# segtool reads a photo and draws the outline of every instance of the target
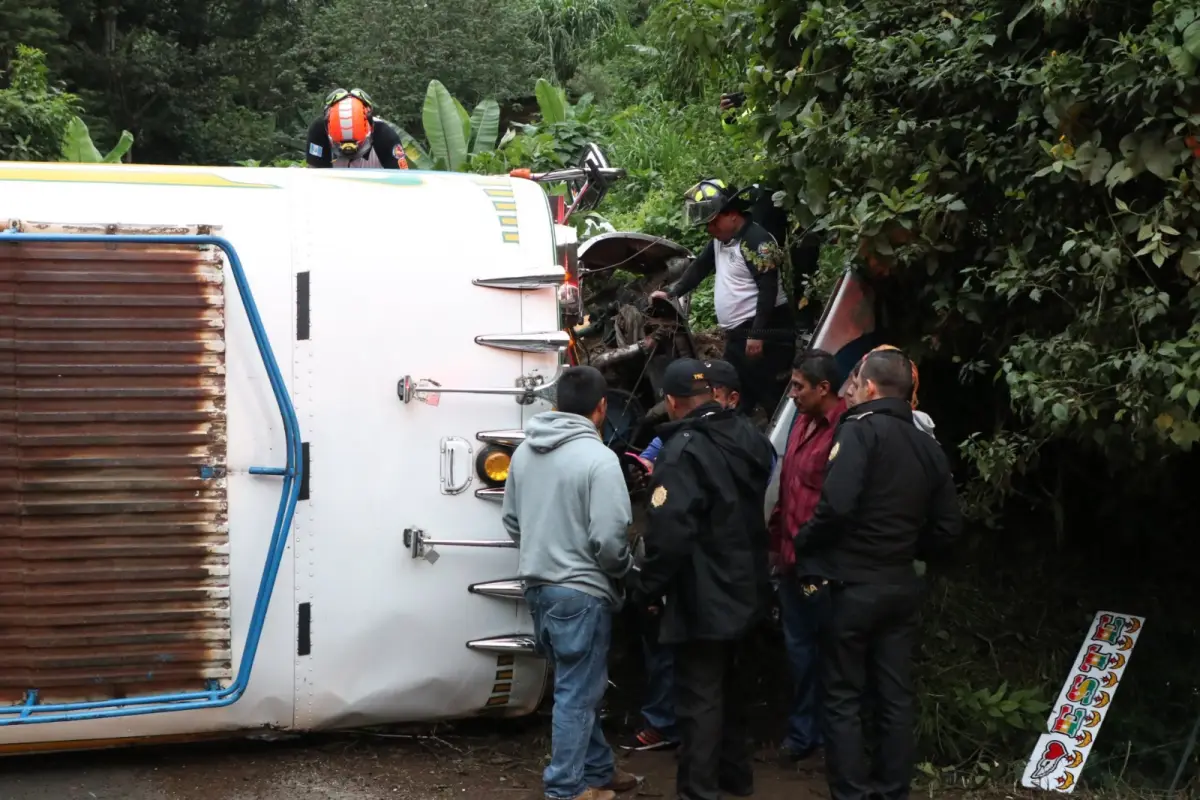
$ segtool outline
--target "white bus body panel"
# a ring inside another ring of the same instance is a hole
[[[475,287],[471,279],[545,272],[555,261],[552,221],[544,192],[533,182],[438,173],[0,163],[0,221],[139,225],[210,225],[236,249],[297,412],[302,440],[310,446],[309,498],[299,502],[247,692],[229,707],[96,720],[0,726],[0,744],[153,737],[262,728],[311,729],[531,711],[541,694],[546,671],[542,660],[520,655],[506,669],[495,654],[466,649],[469,640],[529,632],[529,617],[523,603],[469,594],[469,584],[515,577],[516,549],[440,547],[437,563],[414,559],[402,543],[404,528],[418,527],[434,538],[493,540],[505,538],[498,503],[477,498],[478,478],[459,495],[440,492],[441,439],[458,436],[478,451],[477,432],[516,428],[547,404],[520,405],[512,396],[442,394],[437,405],[399,400],[396,383],[406,375],[434,380],[445,387],[512,387],[519,376],[535,371],[552,380],[559,355],[507,352],[475,344],[477,335],[553,331],[559,326],[554,288],[514,291]],[[239,663],[280,497],[280,477],[249,475],[249,467],[283,465],[285,434],[242,304],[226,269],[226,337],[231,621],[234,670]],[[307,271],[310,283],[310,336],[297,342],[297,275]],[[311,650],[297,654],[297,607],[311,604]],[[510,191],[517,210],[498,212],[494,188]]]

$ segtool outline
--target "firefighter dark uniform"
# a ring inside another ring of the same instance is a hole
[[[898,398],[879,398],[853,408],[842,418],[831,450],[821,498],[814,515],[795,536],[798,573],[806,591],[830,592],[830,618],[821,642],[826,762],[832,800],[908,799],[914,755],[915,706],[912,682],[912,658],[922,584],[913,567],[914,560],[938,555],[961,534],[961,515],[947,458],[935,440],[914,426],[910,404]],[[865,694],[875,697],[876,724],[864,731],[860,715]]]
[[[683,800],[716,800],[722,792],[746,797],[753,789],[746,706],[737,662],[744,638],[765,614],[769,595],[768,538],[763,511],[773,456],[772,444],[745,417],[714,402],[703,404],[683,418],[660,427],[663,443],[652,477],[645,535],[645,559],[630,594],[640,609],[652,609],[659,622],[659,642],[674,649],[677,723],[681,742],[677,778],[677,797]],[[681,396],[671,389],[669,368],[663,382],[666,393]]]

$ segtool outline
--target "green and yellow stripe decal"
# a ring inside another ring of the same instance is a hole
[[[482,187],[484,192],[491,201],[500,225],[502,238],[505,243],[516,244],[520,243],[517,207],[514,191],[510,180],[505,177],[476,176],[474,181]]]
[[[199,171],[152,170],[130,169],[128,166],[114,165],[95,168],[62,168],[50,166],[42,167],[35,166],[25,167],[0,166],[0,181],[72,183],[165,186],[183,186],[227,188],[278,189],[278,185],[230,180],[214,173]]]

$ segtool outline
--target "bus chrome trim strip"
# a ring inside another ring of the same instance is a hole
[[[503,430],[480,431],[476,435],[477,440],[486,444],[501,445],[515,447],[524,441],[526,437],[525,431],[521,429],[507,429]]]
[[[485,278],[476,278],[472,280],[472,284],[479,287],[513,290],[533,290],[550,286],[557,286],[563,283],[566,277],[566,271],[560,267],[548,267],[547,271],[522,275]]]
[[[482,652],[511,653],[531,655],[535,654],[535,641],[532,636],[525,634],[515,634],[511,635],[486,638],[469,641],[465,645],[470,649]]]
[[[511,351],[536,353],[545,352],[561,352],[569,346],[571,341],[570,335],[566,331],[557,330],[546,332],[482,335],[475,337],[475,342],[480,345]]]
[[[473,584],[468,587],[469,593],[505,599],[513,599],[522,600],[524,596],[522,582],[518,579],[507,579]]]

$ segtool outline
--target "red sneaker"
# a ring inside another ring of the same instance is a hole
[[[623,749],[635,751],[645,751],[673,749],[679,746],[678,740],[667,739],[659,730],[647,727],[637,732],[629,744],[622,745]]]

